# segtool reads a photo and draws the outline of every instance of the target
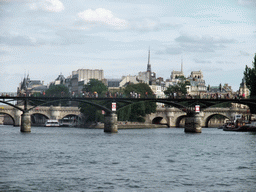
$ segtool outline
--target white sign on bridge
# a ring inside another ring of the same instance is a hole
[[[114,101],[112,104],[112,111],[116,111],[116,103]]]
[[[195,112],[200,112],[200,105],[195,105]]]

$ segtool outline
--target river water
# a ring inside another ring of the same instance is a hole
[[[20,133],[19,127],[5,126],[0,126],[0,191],[101,191],[114,191],[118,192],[143,191],[250,191],[256,191],[256,133],[249,133],[227,132],[214,128],[203,129],[201,134],[184,133],[184,129],[178,128],[146,129],[120,129],[117,134],[105,134],[102,129],[58,128],[32,127],[31,133]]]

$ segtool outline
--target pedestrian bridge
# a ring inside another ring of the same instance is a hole
[[[160,103],[171,107],[164,108],[164,111],[160,111],[164,117],[167,123],[166,123],[169,127],[173,127],[177,126],[181,119],[185,117],[185,132],[201,133],[201,127],[206,126],[210,119],[215,115],[222,115],[230,119],[237,114],[241,114],[241,111],[232,108],[226,109],[209,109],[217,104],[230,103],[235,103],[241,105],[247,105],[248,107],[245,113],[249,113],[256,114],[256,99],[222,99],[178,98],[121,98],[107,98],[105,97],[101,98],[93,97],[95,98],[77,97],[24,97],[4,96],[0,96],[0,102],[13,107],[12,110],[3,108],[3,113],[10,115],[13,119],[16,125],[20,124],[21,132],[31,132],[31,114],[35,113],[39,113],[39,106],[49,105],[53,103],[68,102],[74,102],[90,104],[100,109],[105,111],[104,132],[112,132],[110,133],[118,132],[116,108],[120,109],[125,106],[141,102],[151,102]],[[41,112],[48,118],[60,119],[62,116],[60,108],[48,107],[50,108]],[[200,105],[202,110],[200,113],[194,109],[195,105]],[[156,115],[158,116],[152,117],[151,122],[156,122],[156,118],[160,119],[159,114]],[[11,102],[17,102],[16,105]],[[31,103],[33,107],[28,106]],[[112,102],[112,111],[110,107]],[[115,106],[115,110],[113,110],[113,106]]]

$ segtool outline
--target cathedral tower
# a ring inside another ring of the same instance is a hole
[[[149,47],[148,58],[147,71],[148,72],[152,73],[151,72],[150,56],[150,49]]]

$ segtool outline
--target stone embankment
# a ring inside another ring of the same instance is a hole
[[[140,123],[136,122],[118,122],[118,129],[135,129],[152,128],[168,128],[168,126],[167,125],[155,124]],[[98,124],[94,124],[89,126],[84,126],[86,127],[98,129],[103,129],[104,127],[104,123],[96,123]]]

